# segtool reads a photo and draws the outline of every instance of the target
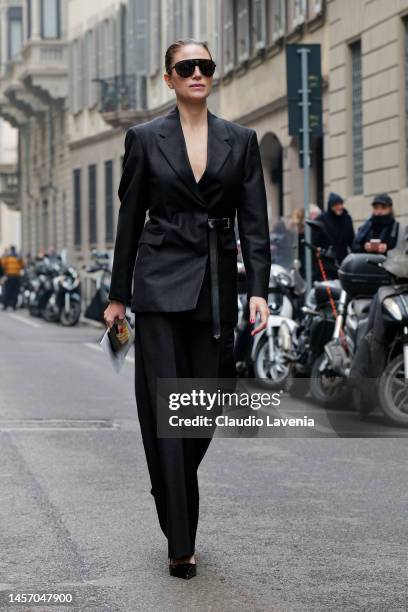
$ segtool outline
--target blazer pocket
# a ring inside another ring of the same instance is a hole
[[[146,244],[157,245],[155,246],[161,245],[165,237],[165,233],[163,232],[144,232],[140,238],[139,243],[140,244]]]
[[[237,252],[237,245],[235,235],[236,234],[228,232],[226,233],[220,232],[219,235],[220,242],[223,249],[229,249],[234,250],[234,248]]]

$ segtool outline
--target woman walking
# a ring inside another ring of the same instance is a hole
[[[118,193],[121,202],[117,227],[109,302],[104,314],[107,327],[124,318],[127,303],[135,314],[135,392],[143,442],[160,526],[168,541],[169,570],[171,575],[186,578],[196,575],[195,543],[199,509],[197,470],[212,438],[162,438],[157,435],[156,388],[157,378],[230,378],[236,376],[233,354],[234,325],[237,321],[237,248],[234,227],[236,214],[247,276],[251,323],[259,315],[260,319],[252,334],[265,328],[268,315],[267,299],[270,268],[270,255],[266,195],[257,136],[254,130],[219,118],[208,110],[206,100],[210,93],[215,66],[206,43],[191,39],[173,43],[166,51],[164,80],[169,88],[175,91],[176,105],[165,115],[129,128],[126,133],[122,175]]]

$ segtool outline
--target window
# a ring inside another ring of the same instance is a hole
[[[60,0],[41,0],[41,37],[44,39],[60,38]]]
[[[105,162],[105,210],[106,234],[105,236],[106,242],[113,242],[113,162],[109,160]]]
[[[253,0],[252,5],[252,27],[254,38],[254,43],[255,49],[259,49],[264,47],[266,43],[266,4],[265,0]]]
[[[23,31],[22,30],[22,7],[10,7],[7,12],[8,22],[8,59],[10,59],[17,55],[20,51],[22,46]]]
[[[97,188],[96,179],[96,164],[88,165],[88,190],[89,212],[89,242],[91,245],[96,244],[97,240],[97,207],[96,192]]]
[[[362,68],[361,41],[357,41],[350,46],[351,58],[352,111],[352,152],[353,174],[353,194],[359,194],[363,193],[363,150],[362,95]]]
[[[284,36],[286,28],[286,4],[285,0],[268,0],[267,9],[268,7],[268,16],[269,36],[269,40],[270,44],[275,42]]]
[[[74,246],[81,246],[81,169],[75,169],[73,172],[73,181],[74,203]]]

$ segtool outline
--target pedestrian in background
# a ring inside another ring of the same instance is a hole
[[[315,221],[321,222],[324,231],[313,231],[313,242],[315,246],[325,249],[332,247],[336,257],[337,264],[340,265],[344,259],[351,251],[355,235],[354,231],[352,218],[344,206],[344,199],[338,194],[330,192],[327,203],[327,210],[319,215]],[[330,278],[337,278],[337,268],[334,261],[331,265],[329,261],[326,266],[326,271]]]
[[[372,216],[359,228],[352,247],[353,252],[360,252],[386,254],[388,250],[393,249],[398,241],[399,224],[395,218],[393,210],[393,202],[391,198],[388,194],[384,193],[376,195],[372,202]]]
[[[0,263],[6,280],[3,286],[4,295],[3,304],[3,310],[6,310],[9,306],[16,310],[17,306],[18,293],[19,291],[21,280],[21,273],[24,266],[21,257],[18,256],[14,245],[12,245],[7,255],[3,256]]]

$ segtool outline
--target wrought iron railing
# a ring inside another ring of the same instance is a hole
[[[142,75],[136,75],[119,75],[109,78],[99,78],[94,80],[100,83],[100,97],[99,112],[106,113],[121,111],[128,111],[142,109],[146,108],[146,77]]]

